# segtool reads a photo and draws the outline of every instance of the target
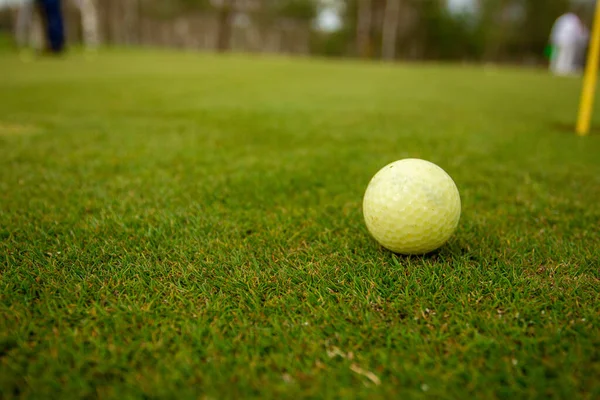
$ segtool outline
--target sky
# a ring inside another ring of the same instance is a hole
[[[334,31],[342,27],[342,21],[340,17],[337,12],[333,9],[329,8],[324,8],[320,13],[317,19],[317,26],[322,29],[326,31]]]
[[[11,4],[17,4],[23,1],[21,0],[0,0],[0,7]]]
[[[448,7],[452,10],[460,10],[473,7],[475,2],[474,0],[448,0]]]

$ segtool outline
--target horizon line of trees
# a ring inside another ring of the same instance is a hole
[[[339,31],[319,35],[319,52],[339,56],[353,55],[358,57],[388,60],[403,59],[436,60],[452,60],[533,63],[545,62],[544,50],[548,43],[550,32],[554,23],[559,16],[568,11],[577,12],[589,28],[593,17],[595,0],[476,0],[476,8],[459,12],[448,9],[447,0],[340,0],[336,3],[342,6],[344,23]]]
[[[286,21],[306,31],[307,45],[302,47],[309,54],[336,57],[358,57],[366,59],[397,60],[451,60],[532,63],[544,62],[544,52],[553,23],[563,13],[571,9],[574,3],[578,4],[577,11],[590,26],[595,4],[595,0],[476,0],[476,12],[468,11],[457,13],[449,10],[446,0],[101,0],[96,2],[99,14],[110,15],[111,8],[122,14],[126,6],[129,21],[139,21],[142,17],[160,21],[176,21],[186,15],[209,15],[213,20],[214,50],[224,52],[232,49],[232,35],[241,16],[254,28],[254,37],[275,24],[284,25]],[[325,5],[336,8],[342,20],[340,29],[329,31],[318,30],[313,22]],[[130,23],[121,19],[107,18],[99,25],[104,44],[119,44],[111,35],[118,27],[113,25]]]
[[[220,14],[219,50],[227,51],[231,20],[237,9],[251,9],[259,21],[269,18],[286,18],[307,22],[314,21],[324,4],[337,9],[342,19],[341,29],[326,33],[311,27],[310,53],[318,55],[390,60],[405,59],[458,60],[533,63],[543,62],[545,49],[553,23],[562,14],[570,10],[577,10],[589,26],[591,22],[595,1],[549,0],[476,0],[476,13],[467,10],[461,13],[451,12],[446,0],[184,0],[174,0],[170,2],[162,2],[180,10],[210,10]],[[139,0],[149,2],[153,0]]]

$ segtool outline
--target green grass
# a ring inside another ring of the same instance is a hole
[[[15,50],[15,43],[13,38],[11,34],[11,32],[2,31],[2,29],[0,29],[0,54],[4,54],[10,52],[14,52]]]
[[[272,58],[145,52],[106,51],[91,60],[74,53],[63,59],[39,59],[28,62],[7,54],[0,58],[0,398],[50,398],[422,398],[598,398],[600,369],[600,134],[579,139],[572,132],[581,81],[555,78],[543,71],[435,65],[385,65]],[[453,177],[461,193],[463,213],[457,234],[438,253],[420,257],[399,257],[381,249],[368,235],[361,214],[362,195],[371,176],[386,163],[406,157],[426,158],[440,165]]]

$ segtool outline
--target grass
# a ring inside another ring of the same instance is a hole
[[[581,81],[555,78],[544,71],[446,65],[385,65],[232,55],[226,56],[112,50],[89,59],[79,55],[25,62],[5,53],[0,64],[0,398],[14,398],[440,398],[598,398],[600,394],[599,238],[600,230],[600,139],[597,133],[581,139],[563,127],[573,125]],[[362,195],[371,176],[386,163],[406,157],[426,158],[440,165],[453,177],[461,193],[463,213],[457,234],[437,253],[418,257],[396,256],[382,249],[368,236],[361,214]]]
[[[9,34],[0,30],[0,53],[7,52],[14,49],[14,42]]]

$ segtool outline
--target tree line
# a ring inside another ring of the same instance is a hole
[[[342,27],[334,32],[312,31],[310,49],[313,54],[333,56],[354,56],[364,58],[392,60],[397,59],[419,59],[489,61],[531,63],[540,62],[553,24],[557,17],[569,10],[577,10],[589,26],[593,14],[594,0],[476,0],[476,8],[458,12],[448,9],[447,0],[216,0],[176,0],[168,3],[183,10],[196,9],[211,9],[221,15],[219,49],[227,50],[227,33],[230,29],[231,17],[238,9],[251,9],[255,18],[278,17],[309,21],[314,19],[324,4],[337,9],[342,19]]]
[[[457,60],[535,63],[543,60],[544,49],[548,43],[549,35],[554,22],[563,12],[577,11],[589,26],[593,13],[594,1],[546,0],[479,0],[475,8],[458,12],[448,9],[446,0],[343,0],[344,26],[341,31],[321,37],[324,50],[332,54],[343,55],[350,53],[363,58]]]
[[[141,35],[142,27],[133,25],[145,18],[163,22],[173,21],[173,32],[183,16],[198,15],[210,16],[211,23],[188,30],[197,36],[202,29],[202,34],[211,36],[211,48],[224,52],[235,48],[232,37],[237,32],[237,38],[245,35],[240,27],[240,17],[244,17],[248,28],[247,37],[267,37],[274,34],[267,32],[270,28],[294,30],[294,40],[308,43],[295,47],[316,55],[389,60],[450,60],[535,63],[544,62],[544,49],[548,42],[549,33],[556,18],[576,4],[577,10],[590,26],[595,0],[475,0],[476,8],[459,12],[449,10],[446,0],[168,0],[96,0],[105,44],[123,44],[123,40],[110,33],[127,30],[127,38]],[[317,30],[313,23],[324,6],[335,8],[342,20],[341,28],[333,31]],[[136,40],[128,40],[126,44],[135,44]],[[288,31],[280,37],[292,35]],[[201,22],[188,22],[192,25]]]

